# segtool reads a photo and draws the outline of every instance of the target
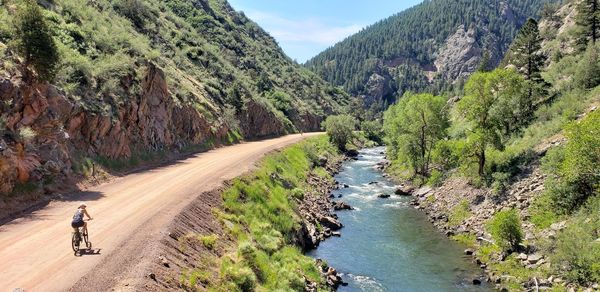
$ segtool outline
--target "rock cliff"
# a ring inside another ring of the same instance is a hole
[[[193,151],[208,149],[240,140],[274,136],[299,131],[316,131],[326,115],[339,111],[349,101],[349,96],[295,63],[283,53],[273,38],[243,14],[234,10],[225,0],[209,1],[165,1],[147,0],[115,1],[97,0],[93,5],[73,0],[57,0],[40,5],[61,56],[53,82],[39,82],[33,68],[25,68],[23,60],[13,44],[21,38],[14,29],[0,28],[0,209],[3,215],[40,201],[41,195],[70,190],[79,182],[129,170],[149,160],[155,162]],[[15,23],[21,3],[11,3],[0,6],[0,23]],[[274,100],[272,96],[286,96],[285,100]]]

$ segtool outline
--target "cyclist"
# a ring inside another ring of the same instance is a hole
[[[84,234],[87,233],[87,222],[84,221],[84,215],[89,219],[87,220],[92,220],[86,209],[86,204],[82,202],[79,206],[73,217],[72,224],[71,222],[72,229],[73,227],[76,232],[79,227],[83,227]]]

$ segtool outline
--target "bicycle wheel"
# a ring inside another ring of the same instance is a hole
[[[75,253],[77,253],[79,250],[80,243],[79,232],[73,232],[72,239],[72,248]]]
[[[89,240],[89,236],[87,232],[84,232],[83,235],[84,240],[86,244],[86,246],[88,250],[92,248],[92,244]]]

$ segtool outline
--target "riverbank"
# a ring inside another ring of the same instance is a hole
[[[413,190],[411,203],[415,208],[424,212],[436,227],[450,238],[464,244],[468,247],[463,253],[472,256],[472,260],[487,274],[485,280],[501,291],[517,291],[521,290],[532,291],[546,290],[561,291],[597,291],[598,286],[594,284],[584,287],[569,281],[562,275],[553,272],[551,255],[547,254],[547,249],[543,246],[556,239],[559,233],[568,225],[568,221],[560,221],[541,228],[535,224],[543,216],[537,208],[537,200],[543,195],[546,176],[541,172],[539,159],[529,165],[507,188],[502,195],[495,194],[491,189],[473,187],[466,178],[451,177],[437,187],[424,187]],[[498,212],[512,210],[517,210],[523,232],[523,242],[515,252],[505,253],[494,241],[486,226]]]
[[[340,284],[340,279],[334,270],[304,254],[304,250],[316,247],[321,241],[331,236],[340,235],[335,231],[342,225],[331,212],[335,207],[329,197],[330,191],[337,186],[331,175],[336,173],[345,157],[329,143],[326,135],[315,137],[268,155],[259,164],[258,169],[231,181],[223,189],[204,194],[176,218],[161,242],[158,253],[160,257],[153,259],[152,271],[147,272],[146,281],[136,286],[155,291],[167,289],[209,289],[235,291],[260,289],[273,290],[278,289],[304,291],[328,290]]]

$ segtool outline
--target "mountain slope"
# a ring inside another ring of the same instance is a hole
[[[27,1],[9,0],[0,5],[0,203],[26,197],[26,193],[35,193],[43,187],[50,193],[56,190],[46,185],[64,185],[65,178],[97,177],[98,163],[110,169],[127,169],[150,157],[156,157],[173,151],[186,152],[195,149],[206,149],[243,138],[256,138],[293,132],[318,130],[325,115],[340,111],[349,99],[347,94],[323,81],[320,77],[290,60],[267,33],[241,13],[235,12],[225,0],[146,0],[51,0],[29,1],[30,5],[41,8],[59,53],[59,63],[54,80],[50,83],[38,80],[19,53],[18,46],[21,36],[16,30],[19,12],[24,10]]]
[[[546,1],[542,0],[473,1],[469,0],[428,0],[416,6],[377,23],[333,46],[307,62],[306,66],[334,84],[341,85],[352,94],[363,95],[366,106],[384,101],[392,102],[397,95],[409,90],[422,91],[428,88],[438,90],[459,79],[464,79],[479,66],[486,51],[488,54],[490,67],[497,65],[523,23],[538,11]]]

